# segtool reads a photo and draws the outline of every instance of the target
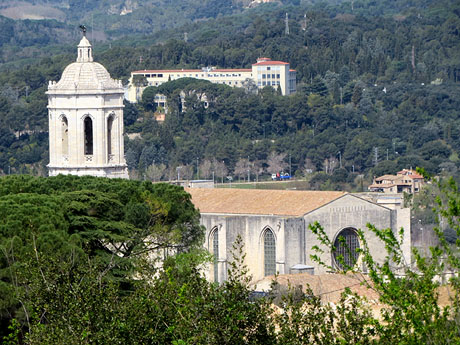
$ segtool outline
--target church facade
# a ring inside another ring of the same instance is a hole
[[[369,223],[380,229],[390,228],[396,233],[401,227],[405,229],[403,247],[406,263],[410,264],[411,239],[410,234],[410,209],[391,209],[361,198],[355,195],[341,192],[222,189],[204,189],[192,188],[186,190],[192,195],[192,201],[201,213],[201,223],[206,229],[205,247],[214,255],[215,260],[206,272],[209,280],[219,282],[226,280],[228,265],[232,258],[232,246],[238,235],[243,239],[246,263],[254,283],[269,275],[294,273],[300,271],[317,274],[326,273],[328,269],[311,260],[312,247],[321,244],[308,227],[315,222],[320,223],[330,240],[334,242],[337,249],[337,253],[332,253],[326,249],[320,256],[322,263],[340,269],[341,263],[337,255],[342,255],[346,263],[362,271],[367,271],[358,254],[354,255],[340,245],[339,237],[343,238],[353,253],[353,249],[363,246],[355,232],[359,229],[364,230],[369,249],[377,262],[385,260],[386,253],[380,240],[365,227]]]
[[[61,78],[58,82],[50,81],[48,87],[49,133],[49,175],[54,176],[60,174],[87,175],[106,177],[128,178],[128,171],[124,156],[123,127],[123,97],[124,93],[121,81],[112,79],[106,69],[100,64],[93,61],[92,46],[84,35],[78,46],[78,55],[76,61],[65,68]]]

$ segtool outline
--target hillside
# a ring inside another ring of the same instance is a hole
[[[125,110],[126,131],[139,138],[126,141],[126,155],[134,176],[156,179],[174,177],[177,166],[184,166],[183,174],[196,175],[196,159],[209,168],[200,167],[201,177],[210,177],[213,170],[218,176],[247,174],[248,155],[253,176],[270,173],[269,157],[281,157],[280,166],[285,167],[290,162],[293,173],[300,177],[309,169],[329,172],[315,174],[310,183],[312,189],[363,189],[359,174],[364,174],[365,178],[402,168],[423,166],[431,173],[456,174],[459,166],[460,128],[458,117],[460,59],[460,16],[459,5],[454,2],[402,1],[392,2],[354,2],[354,8],[347,2],[325,5],[316,3],[260,6],[243,13],[194,23],[146,36],[135,35],[130,38],[96,45],[96,60],[104,64],[114,78],[128,79],[130,71],[148,68],[248,67],[261,55],[288,62],[297,70],[298,93],[289,97],[282,97],[268,89],[256,95],[223,86],[200,84],[172,84],[168,88],[171,111],[163,125],[158,125],[152,118],[153,109],[148,99],[136,106],[127,104]],[[47,80],[58,80],[64,67],[75,59],[75,47],[66,45],[63,55],[51,55],[23,68],[9,68],[0,74],[0,115],[1,131],[0,167],[2,171],[44,173],[47,160],[47,116],[45,91]],[[209,107],[205,108],[191,96],[198,90],[206,92],[210,97]],[[176,101],[181,89],[188,93],[185,112]],[[290,16],[290,35],[285,35],[284,18],[287,10]],[[189,32],[187,43],[183,39],[183,32]]]

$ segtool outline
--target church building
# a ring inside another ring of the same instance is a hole
[[[78,46],[76,62],[67,66],[58,82],[50,81],[48,87],[49,131],[49,144],[50,161],[48,166],[50,177],[60,174],[87,175],[116,178],[128,178],[128,171],[124,156],[123,125],[123,99],[124,91],[120,80],[114,80],[102,65],[93,61],[92,47],[83,31],[84,35]]]
[[[311,259],[313,245],[321,246],[317,238],[308,227],[317,221],[338,250],[333,253],[323,247],[324,251],[320,256],[321,261],[334,268],[341,269],[341,262],[337,256],[343,256],[345,263],[365,273],[367,271],[362,259],[353,249],[363,247],[357,234],[358,229],[363,230],[370,251],[377,262],[383,262],[387,254],[382,243],[373,232],[369,231],[366,226],[369,223],[380,229],[392,229],[395,235],[401,227],[405,229],[402,247],[406,264],[410,265],[411,245],[410,208],[391,209],[349,193],[332,191],[302,191],[190,188],[186,190],[192,195],[192,201],[201,214],[201,224],[206,228],[205,246],[214,256],[215,260],[206,273],[211,281],[221,282],[227,280],[227,272],[232,256],[231,252],[233,243],[238,235],[243,239],[246,263],[254,283],[269,275],[305,272],[316,274],[326,273],[327,269]],[[350,250],[341,244],[341,237],[345,240]]]

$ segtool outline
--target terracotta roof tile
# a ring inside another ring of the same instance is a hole
[[[288,65],[290,64],[285,62],[279,61],[274,61],[270,60],[268,61],[261,61],[254,64],[253,65],[253,66],[266,65]]]
[[[392,175],[384,175],[382,176],[381,176],[375,179],[376,181],[389,180],[394,180],[402,178],[400,176]]]
[[[194,205],[203,213],[232,214],[257,214],[264,215],[295,216],[299,217],[320,207],[346,194],[345,192],[327,191],[301,191],[267,190],[232,189],[222,188],[204,189],[198,188],[186,188],[186,191],[191,194]]]
[[[164,70],[141,70],[133,71],[130,73],[137,74],[142,74],[163,73],[207,73],[211,74],[215,72],[229,73],[232,72],[250,72],[253,70],[251,69],[215,69],[207,71],[204,71],[200,69],[166,69]]]

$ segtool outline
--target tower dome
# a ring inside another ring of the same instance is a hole
[[[78,46],[78,54],[76,62],[72,63],[66,67],[59,82],[55,83],[50,83],[49,87],[49,91],[63,92],[63,93],[79,91],[98,90],[107,90],[122,89],[121,82],[111,78],[109,73],[104,66],[97,62],[93,62],[92,51],[92,46],[88,40],[84,35]]]
[[[124,92],[121,82],[113,79],[103,65],[93,61],[91,44],[84,35],[79,44],[76,62],[72,63],[66,67],[59,82],[50,81],[48,87],[49,130],[50,146],[49,150],[50,154],[49,172],[50,176],[61,174],[88,175],[110,177],[128,178],[127,166],[124,158],[123,131],[123,98]]]

